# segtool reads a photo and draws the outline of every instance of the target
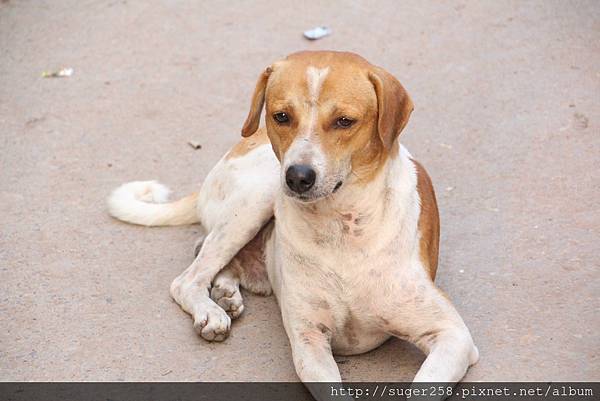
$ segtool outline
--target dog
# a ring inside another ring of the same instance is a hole
[[[433,284],[438,264],[439,220],[434,188],[426,171],[397,140],[414,108],[410,97],[398,80],[385,70],[352,53],[324,51],[294,53],[266,68],[258,79],[240,141],[212,169],[198,192],[168,204],[167,188],[154,181],[129,182],[116,189],[107,200],[110,214],[118,219],[135,224],[154,226],[201,223],[207,234],[196,244],[196,259],[169,287],[173,299],[193,317],[195,330],[207,341],[223,341],[228,335],[231,322],[244,311],[240,285],[255,294],[275,294],[291,346],[296,373],[303,382],[341,382],[341,376],[332,354],[351,355],[371,351],[393,336],[412,342],[428,356],[413,379],[417,382],[458,382],[480,357],[469,330],[447,296]],[[266,110],[266,127],[259,128],[263,106]]]

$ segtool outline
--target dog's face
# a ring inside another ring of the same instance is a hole
[[[282,187],[286,195],[303,202],[312,202],[331,195],[344,185],[367,182],[374,177],[393,148],[395,140],[405,125],[413,108],[411,100],[399,82],[388,73],[354,54],[333,52],[300,52],[275,63],[261,75],[256,87],[250,112],[242,131],[243,136],[250,136],[257,130],[263,105],[266,104],[266,119],[267,131],[274,151],[281,163]]]

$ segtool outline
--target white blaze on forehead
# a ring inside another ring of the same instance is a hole
[[[309,117],[310,119],[308,129],[306,135],[310,136],[313,132],[317,122],[318,116],[318,99],[324,82],[329,72],[329,67],[319,69],[310,65],[306,70],[310,107],[310,113]]]
[[[309,66],[306,71],[309,93],[310,98],[311,102],[316,103],[318,99],[323,83],[329,72],[329,67],[321,69],[311,66]]]

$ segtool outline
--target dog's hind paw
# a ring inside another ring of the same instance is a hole
[[[211,292],[211,299],[219,305],[229,315],[231,319],[236,319],[241,315],[244,309],[243,299],[239,290],[239,286],[231,284],[232,285],[225,285],[225,283],[221,283],[212,287]]]

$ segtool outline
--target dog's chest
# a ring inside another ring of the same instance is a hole
[[[274,291],[282,307],[289,308],[291,316],[306,316],[311,320],[322,322],[332,330],[331,344],[334,351],[340,354],[351,354],[368,351],[382,343],[388,336],[378,328],[381,322],[381,311],[392,298],[398,299],[399,295],[390,293],[395,286],[410,269],[415,250],[417,211],[392,198],[378,207],[368,207],[357,210],[340,209],[332,213],[324,214],[317,211],[314,215],[303,213],[301,218],[291,210],[280,207],[276,216],[276,226],[271,239],[267,259],[268,274]]]
[[[304,313],[315,320],[324,322],[331,330],[331,348],[336,354],[347,355],[365,352],[378,346],[389,337],[378,328],[381,319],[379,311],[391,295],[383,290],[393,280],[397,280],[403,268],[398,252],[390,252],[388,248],[368,254],[362,250],[320,248],[320,253],[316,249],[306,252],[288,248],[282,243],[283,264],[280,274],[283,278],[279,297],[293,299],[295,312]]]

